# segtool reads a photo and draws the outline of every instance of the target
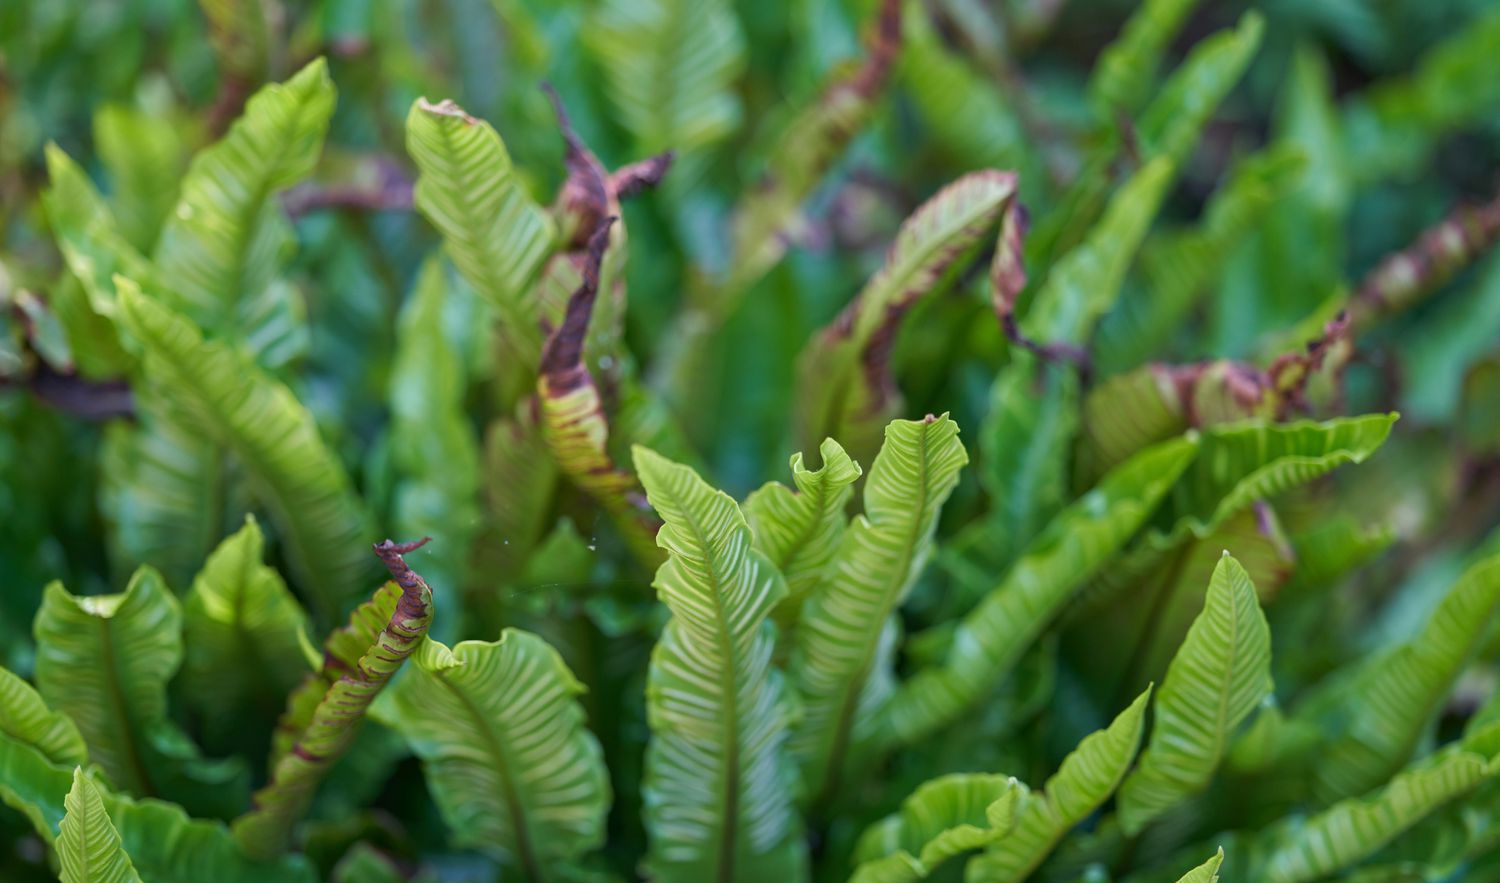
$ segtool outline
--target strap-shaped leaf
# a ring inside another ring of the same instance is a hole
[[[960,566],[993,574],[1007,567],[1056,513],[1067,498],[1066,475],[1073,435],[1076,431],[1079,390],[1076,375],[1064,366],[1046,364],[1032,353],[1016,347],[1011,364],[998,376],[990,393],[990,413],[981,429],[982,468],[979,476],[994,503],[990,515],[962,542]],[[1170,161],[1160,158],[1138,172],[1113,199],[1104,217],[1080,246],[1069,252],[1049,275],[1020,325],[1023,336],[1043,344],[1084,345],[1101,315],[1113,304],[1127,271],[1163,200],[1172,172]]]
[[[855,857],[859,862],[850,883],[908,883],[928,878],[945,861],[970,850],[985,848],[1007,835],[1014,827],[1027,800],[1028,788],[1013,777],[988,774],[957,773],[924,783],[903,801],[900,811],[869,827],[856,846]]]
[[[1101,373],[1110,374],[1138,366],[1162,352],[1200,297],[1221,277],[1230,259],[1271,212],[1302,182],[1308,165],[1299,144],[1279,144],[1237,160],[1225,182],[1216,189],[1205,206],[1201,219],[1194,226],[1166,230],[1148,240],[1142,249],[1140,263],[1145,285],[1125,292],[1118,306],[1103,318],[1095,344],[1096,364]]]
[[[445,282],[442,262],[434,257],[425,262],[398,322],[396,350],[392,365],[388,398],[391,415],[390,458],[397,482],[392,491],[392,530],[398,535],[443,537],[444,553],[423,563],[426,575],[435,587],[439,605],[458,611],[454,594],[465,582],[472,537],[479,521],[479,443],[464,407],[467,384],[462,360],[444,332],[445,304],[459,294]]]
[[[223,823],[195,820],[172,804],[156,800],[138,801],[107,791],[95,781],[121,844],[143,879],[157,883],[261,883],[266,880],[312,883],[318,879],[309,864],[299,856],[271,863],[251,862],[237,847]],[[0,734],[0,790],[24,801],[39,836],[52,842],[66,813],[65,798],[72,784],[75,767],[53,763],[32,746]]]
[[[154,257],[160,277],[171,287],[160,292],[172,305],[204,328],[230,333],[262,328],[279,307],[267,301],[286,296],[270,284],[291,245],[291,233],[275,195],[309,174],[317,161],[336,97],[324,60],[316,59],[283,84],[266,85],[247,102],[244,113],[223,139],[196,155],[182,181],[180,198],[162,230]]]
[[[156,795],[161,784],[154,781],[149,733],[167,720],[166,686],[182,660],[181,612],[177,601],[156,571],[144,567],[133,576],[124,594],[76,597],[55,582],[47,587],[34,626],[37,651],[35,676],[39,692],[46,702],[75,721],[94,762],[98,763],[113,782],[137,795]]]
[[[744,65],[745,41],[731,4],[721,0],[610,0],[595,7],[584,33],[585,44],[604,74],[604,86],[617,120],[634,137],[639,153],[654,153],[671,148],[688,153],[723,139],[740,125],[741,105],[732,85]]]
[[[273,756],[270,782],[254,794],[253,809],[233,822],[234,837],[247,854],[265,861],[282,855],[290,844],[292,830],[309,807],[317,787],[334,763],[349,749],[371,703],[425,636],[433,616],[432,592],[423,579],[408,567],[401,556],[416,547],[386,542],[375,546],[376,552],[389,569],[400,591],[388,618],[361,652],[349,647],[359,633],[368,634],[370,616],[366,607],[356,614],[349,628],[331,637],[326,654],[339,664],[337,672],[331,672],[325,660],[325,673],[308,678],[308,685],[293,695],[283,724],[306,722],[290,740],[283,736],[277,746],[291,745]],[[322,687],[330,675],[337,677],[320,696],[313,686]],[[309,715],[303,710],[312,705]]]
[[[902,315],[923,297],[934,295],[969,262],[1001,223],[1002,216],[1014,210],[1017,180],[1014,173],[988,170],[968,174],[945,187],[906,219],[886,255],[885,263],[832,323],[810,341],[799,358],[798,435],[808,447],[826,437],[843,438],[858,458],[865,454],[842,428],[855,423],[868,430],[873,422],[881,426],[895,392],[885,381],[885,359]],[[873,355],[875,363],[861,359]]]
[[[499,417],[491,423],[485,434],[482,497],[484,517],[480,535],[473,546],[476,559],[474,572],[520,573],[547,523],[535,514],[547,508],[557,481],[557,470],[529,400],[519,406],[513,417]]]
[[[1101,483],[1059,514],[1003,579],[958,625],[943,663],[924,669],[902,684],[882,715],[876,738],[886,745],[913,744],[961,718],[987,697],[1084,583],[1106,563],[1142,525],[1198,452],[1197,440],[1187,436],[1146,450],[1107,475]]]
[[[0,734],[31,746],[52,762],[61,766],[86,764],[88,760],[87,748],[78,727],[66,713],[52,710],[34,688],[24,680],[5,668],[0,668]]]
[[[458,846],[498,851],[529,881],[573,879],[581,856],[601,845],[611,792],[599,743],[584,726],[584,712],[576,696],[584,691],[556,651],[537,635],[507,628],[496,642],[464,641],[452,649],[429,639],[415,652],[413,669],[393,690],[395,725],[423,761],[428,786]]]
[[[947,415],[916,421],[894,421],[886,428],[886,440],[874,462],[864,489],[864,512],[851,522],[823,579],[808,596],[793,652],[792,675],[802,708],[789,742],[811,799],[824,802],[835,794],[852,766],[851,749],[868,739],[870,727],[890,696],[896,623],[893,617],[930,557],[938,517],[967,460],[957,425]]]
[[[223,738],[242,725],[242,713],[273,714],[287,694],[307,672],[307,665],[299,646],[299,635],[307,628],[307,618],[277,571],[263,563],[264,538],[254,517],[247,517],[244,527],[218,546],[194,581],[182,604],[186,653],[182,676],[183,692],[201,716],[205,728]]]
[[[101,161],[108,172],[112,191],[110,203],[118,222],[120,233],[135,247],[149,253],[177,199],[177,185],[188,162],[184,133],[162,112],[153,113],[128,105],[106,105],[95,113],[93,121],[94,142]]]
[[[1220,847],[1215,855],[1180,878],[1177,883],[1218,883],[1219,877],[1218,872],[1224,860],[1224,851]]]
[[[287,387],[270,377],[241,353],[219,341],[206,341],[196,327],[179,315],[147,298],[128,279],[118,278],[123,319],[146,353],[146,374],[181,413],[236,456],[250,476],[256,494],[273,516],[302,587],[326,617],[344,608],[366,571],[360,540],[369,533],[367,517],[340,462],[322,440],[311,415]]]
[[[972,883],[1005,883],[1023,880],[1046,858],[1058,841],[1112,795],[1135,756],[1144,725],[1144,714],[1151,692],[1148,688],[1106,728],[1088,736],[1064,760],[1058,770],[1046,783],[1041,794],[1026,803],[1014,830],[983,854],[972,859],[967,867],[966,880]]]
[[[1397,775],[1377,793],[1367,798],[1346,800],[1309,819],[1292,819],[1271,836],[1269,850],[1257,873],[1246,877],[1276,883],[1308,883],[1322,879],[1369,857],[1437,809],[1497,774],[1496,761],[1456,746]]]
[[[56,844],[62,883],[138,883],[141,879],[121,844],[121,839],[111,820],[98,787],[85,776],[81,768],[75,768],[71,787],[64,800],[65,810]]]
[[[109,523],[114,565],[127,571],[144,563],[159,568],[171,585],[187,585],[223,535],[243,513],[242,485],[213,439],[173,418],[158,390],[140,386],[133,392],[139,424],[117,423],[107,427],[101,454],[102,467],[101,508]]]
[[[1100,53],[1089,78],[1088,91],[1090,102],[1101,122],[1112,125],[1119,115],[1132,116],[1138,112],[1150,96],[1163,55],[1196,5],[1196,0],[1150,0],[1140,5],[1127,21],[1120,35]]]
[[[501,138],[488,123],[470,116],[450,100],[433,105],[421,98],[412,106],[406,124],[407,148],[420,172],[414,193],[415,205],[443,236],[446,250],[464,277],[479,294],[498,309],[509,352],[506,356],[522,377],[530,378],[539,358],[541,339],[535,304],[526,296],[528,284],[553,244],[554,232],[550,218],[525,192]]]
[[[1500,554],[1483,559],[1466,569],[1414,638],[1368,664],[1334,697],[1331,708],[1319,709],[1319,716],[1338,727],[1337,736],[1324,745],[1314,772],[1314,785],[1319,796],[1328,799],[1360,795],[1384,781],[1409,760],[1466,664],[1479,648],[1500,604]]]
[[[1270,661],[1270,632],[1248,572],[1225,551],[1210,581],[1203,609],[1174,658],[1156,698],[1151,737],[1138,765],[1120,788],[1119,813],[1123,831],[1132,837],[1162,812],[1206,787],[1240,724],[1271,690]]]
[[[150,262],[123,237],[111,211],[85,172],[63,151],[54,144],[48,144],[46,150],[49,185],[43,196],[43,204],[58,247],[68,267],[82,284],[90,305],[98,315],[112,318],[116,311],[113,275],[119,273],[144,278],[152,272]]]
[[[818,470],[807,469],[801,452],[792,455],[790,463],[796,491],[776,482],[769,482],[746,498],[743,511],[752,531],[754,544],[784,575],[789,592],[772,613],[783,629],[793,625],[800,619],[802,605],[824,577],[839,546],[848,520],[844,514],[855,483],[863,472],[834,439],[825,439],[818,450],[823,464]]]
[[[801,880],[808,876],[800,823],[792,803],[783,751],[785,725],[781,682],[771,665],[775,629],[767,617],[786,592],[784,579],[752,544],[749,529],[733,499],[712,488],[692,470],[637,446],[633,458],[650,502],[665,523],[656,538],[668,556],[653,583],[671,615],[652,654],[647,683],[647,714],[653,737],[648,746],[643,784],[646,824],[651,843],[648,865],[654,878],[665,881]]]

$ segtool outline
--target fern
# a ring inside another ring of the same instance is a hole
[[[57,845],[62,883],[139,883],[140,879],[129,857],[122,848],[119,835],[111,821],[98,788],[85,777],[81,769],[75,768],[72,786],[65,799],[66,813],[61,823]]]

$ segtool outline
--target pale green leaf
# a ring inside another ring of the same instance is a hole
[[[267,85],[248,100],[243,114],[223,139],[196,155],[182,181],[180,197],[161,232],[154,257],[158,275],[167,287],[152,291],[203,328],[247,339],[267,365],[286,361],[288,340],[300,334],[299,307],[291,303],[291,290],[272,283],[292,246],[292,234],[276,195],[307,175],[317,161],[336,96],[323,59],[316,59],[284,83]]]
[[[147,112],[128,105],[106,105],[95,113],[93,121],[94,140],[101,161],[109,173],[112,189],[111,203],[121,234],[136,248],[149,252],[178,197],[177,187],[187,163],[187,148],[181,131],[168,114]]]
[[[6,736],[33,747],[50,761],[61,766],[85,764],[88,760],[87,748],[78,728],[68,714],[50,709],[39,693],[28,683],[7,669],[0,667],[0,732]]]
[[[743,508],[756,547],[784,574],[789,592],[772,614],[784,628],[794,625],[800,617],[802,605],[824,577],[839,545],[847,523],[845,510],[855,482],[863,472],[836,441],[826,438],[819,447],[822,466],[816,470],[806,468],[802,453],[793,454],[790,462],[796,491],[771,481],[747,497]]]
[[[1221,847],[1215,855],[1180,878],[1177,883],[1218,883],[1219,877],[1218,872],[1224,860],[1224,852]]]
[[[960,719],[991,693],[1085,582],[1098,572],[1142,525],[1198,453],[1197,441],[1189,437],[1149,448],[1107,475],[1099,484],[1059,514],[1004,577],[958,625],[942,663],[922,669],[902,684],[883,714],[875,738],[888,745],[912,745]]]
[[[899,813],[889,816],[867,829],[856,848],[856,860],[860,862],[851,879],[851,883],[908,883],[928,878],[943,862],[970,850],[983,848],[996,842],[1012,831],[1025,805],[1029,789],[1011,776],[964,773],[945,776],[923,784],[904,800]]]
[[[375,548],[396,580],[379,590],[374,599],[357,609],[348,626],[334,633],[325,646],[325,670],[309,677],[288,701],[288,711],[279,723],[273,752],[269,782],[255,793],[251,811],[234,820],[233,836],[245,853],[262,861],[277,858],[289,848],[293,829],[307,811],[319,784],[354,741],[372,702],[425,637],[433,617],[432,592],[423,579],[407,566],[394,546],[388,541]],[[388,619],[379,619],[388,610]]]
[[[234,455],[247,472],[257,498],[270,510],[301,586],[327,618],[337,614],[353,598],[367,570],[364,543],[371,533],[365,512],[341,463],[321,438],[311,415],[288,388],[265,373],[240,352],[222,342],[206,340],[188,320],[141,294],[139,289],[121,276],[119,283],[123,319],[146,352],[146,373],[182,415]]]
[[[602,844],[610,789],[599,743],[584,726],[584,712],[576,697],[583,690],[554,649],[536,635],[509,628],[494,642],[464,641],[452,649],[427,639],[414,656],[414,669],[393,689],[394,723],[423,762],[428,785],[457,845],[498,852],[529,881],[573,879],[581,857]]]
[[[637,446],[634,450],[635,466],[652,505],[665,522],[656,539],[668,556],[652,583],[672,615],[653,651],[647,684],[647,715],[653,736],[647,750],[643,787],[651,876],[662,881],[755,880],[799,881],[808,875],[800,822],[792,803],[783,751],[785,732],[782,683],[771,665],[775,629],[768,616],[787,591],[783,577],[752,545],[750,531],[733,499],[713,489],[690,469]]]
[[[868,740],[870,727],[889,699],[892,688],[892,655],[898,626],[894,616],[931,556],[938,517],[967,460],[957,425],[945,415],[918,421],[893,421],[886,429],[886,440],[874,462],[864,488],[864,510],[846,530],[822,580],[807,597],[792,654],[791,675],[801,703],[801,715],[793,727],[790,747],[812,801],[827,801],[847,783],[846,774],[855,771],[851,756],[854,747]]]
[[[1047,857],[1058,841],[1109,798],[1119,784],[1135,755],[1144,725],[1144,714],[1151,692],[1148,688],[1106,728],[1086,737],[1045,784],[1042,795],[1027,802],[1013,831],[967,865],[966,881],[978,883],[1024,880]]]
[[[254,517],[247,517],[244,527],[219,545],[194,581],[183,603],[184,636],[186,651],[182,676],[183,693],[200,714],[205,728],[224,736],[241,725],[239,715],[273,713],[308,669],[299,647],[299,635],[307,626],[307,618],[278,573],[264,563],[264,538]]]
[[[1117,38],[1100,52],[1089,78],[1088,93],[1096,114],[1104,125],[1114,125],[1116,115],[1132,116],[1140,110],[1150,96],[1162,58],[1196,4],[1196,0],[1147,0],[1134,11]]]
[[[1270,691],[1270,632],[1248,572],[1225,551],[1210,581],[1202,613],[1194,622],[1172,662],[1156,698],[1152,733],[1139,763],[1120,788],[1119,813],[1123,831],[1132,837],[1161,813],[1207,786],[1238,727]]]
[[[55,844],[61,869],[60,880],[64,883],[138,883],[141,879],[121,844],[120,837],[111,820],[98,787],[85,776],[81,768],[75,768],[71,788],[64,799],[65,815],[60,824],[60,832]]]
[[[490,124],[470,116],[449,100],[435,105],[420,99],[413,105],[406,122],[407,148],[420,172],[414,194],[417,209],[441,232],[448,254],[479,295],[498,309],[507,352],[503,357],[523,379],[531,377],[539,360],[541,341],[535,302],[527,296],[529,284],[552,245],[555,233],[550,217],[530,199],[517,176],[503,141]]]
[[[1315,791],[1326,800],[1360,795],[1383,782],[1411,758],[1433,718],[1441,711],[1448,694],[1466,664],[1478,650],[1500,604],[1500,556],[1491,556],[1472,565],[1455,583],[1416,636],[1366,665],[1331,700],[1331,707],[1314,709],[1319,720],[1326,720],[1333,729],[1326,734],[1314,776]]]

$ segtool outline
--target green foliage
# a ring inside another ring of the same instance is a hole
[[[0,880],[464,882],[485,880],[840,881],[1500,880],[1500,408],[1500,285],[1496,58],[1500,16],[1481,0],[1309,3],[795,0],[63,2],[0,4],[0,777]]]
[[[110,819],[98,787],[85,776],[80,768],[75,768],[72,786],[64,801],[66,813],[60,825],[57,847],[62,883],[139,883],[140,879],[129,857],[122,848],[119,835]]]
[[[601,845],[610,792],[599,744],[584,726],[582,710],[574,696],[583,690],[554,649],[536,635],[511,629],[494,642],[465,641],[452,649],[429,639],[415,652],[415,671],[400,682],[394,693],[395,726],[423,761],[430,787],[457,844],[498,851],[529,880],[575,879],[581,855]]]

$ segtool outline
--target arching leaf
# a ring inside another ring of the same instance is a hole
[[[864,491],[864,512],[852,521],[822,579],[807,597],[792,657],[792,678],[801,703],[801,716],[793,726],[790,746],[811,800],[824,801],[836,794],[854,768],[853,748],[866,740],[892,689],[892,657],[898,625],[893,617],[930,557],[938,517],[967,460],[957,425],[945,415],[918,421],[894,421],[886,428],[886,440],[872,466]]]
[[[1156,699],[1151,738],[1136,767],[1120,788],[1119,811],[1122,829],[1132,837],[1156,816],[1196,792],[1206,788],[1240,723],[1258,706],[1271,689],[1270,664],[1270,633],[1248,573],[1226,551],[1210,581],[1203,609],[1171,663]]]
[[[516,175],[502,139],[488,123],[470,116],[450,100],[434,104],[419,98],[407,117],[407,148],[420,171],[414,195],[417,208],[443,235],[446,251],[475,290],[498,309],[507,351],[503,358],[519,378],[529,382],[539,358],[541,339],[535,304],[526,296],[528,284],[553,244],[554,232],[550,217],[529,198]]]
[[[1086,737],[1045,784],[1042,794],[1027,802],[1013,831],[967,865],[966,880],[976,883],[1024,880],[1047,856],[1059,840],[1109,798],[1119,784],[1135,755],[1144,725],[1144,713],[1150,693],[1149,687],[1106,728]]]
[[[1278,883],[1310,883],[1351,866],[1368,857],[1435,810],[1496,774],[1496,762],[1491,759],[1456,747],[1402,772],[1371,797],[1344,801],[1309,819],[1290,819],[1270,835],[1266,854],[1257,872],[1246,877]]]
[[[357,609],[348,626],[335,632],[326,643],[324,670],[313,675],[291,696],[273,748],[270,781],[254,795],[252,810],[234,821],[234,837],[246,854],[264,861],[283,855],[290,844],[292,830],[309,807],[317,787],[334,763],[350,748],[371,703],[425,636],[434,614],[430,587],[406,565],[401,556],[415,547],[385,542],[374,547],[396,581],[380,590],[373,601]]]
[[[1325,799],[1360,795],[1383,782],[1411,758],[1433,718],[1440,712],[1452,686],[1481,643],[1500,606],[1500,556],[1492,556],[1475,563],[1460,577],[1415,637],[1367,664],[1343,685],[1327,706],[1307,710],[1333,728],[1333,738],[1326,737],[1313,774],[1316,793]]]
[[[1221,847],[1215,855],[1202,864],[1190,871],[1178,880],[1178,883],[1218,883],[1219,877],[1218,872],[1224,860],[1224,852]]]
[[[902,684],[882,715],[875,738],[885,745],[912,744],[955,722],[982,700],[1006,675],[1084,583],[1103,566],[1140,527],[1197,454],[1197,440],[1186,437],[1148,449],[1107,475],[1101,483],[1059,514],[1005,577],[958,625],[942,663],[922,669]]]
[[[1150,96],[1162,58],[1196,4],[1196,0],[1149,0],[1139,6],[1126,22],[1120,35],[1100,53],[1091,72],[1088,84],[1090,102],[1102,123],[1112,126],[1117,115],[1134,116]]]
[[[32,686],[7,669],[0,668],[0,733],[34,748],[51,762],[61,766],[79,766],[88,762],[87,748],[78,727],[66,713],[52,710]]]
[[[75,768],[71,788],[65,798],[65,815],[60,824],[60,832],[56,842],[62,883],[138,883],[141,879],[121,844],[120,837],[111,820],[99,790],[83,773],[82,768]]]
[[[653,582],[671,615],[653,652],[647,682],[647,715],[652,732],[643,784],[646,824],[651,843],[648,865],[653,877],[664,881],[805,880],[807,858],[801,844],[801,824],[792,805],[783,750],[785,724],[781,683],[771,666],[774,630],[768,615],[786,593],[784,579],[752,544],[749,529],[733,499],[709,486],[690,469],[637,446],[633,457],[650,502],[665,523],[656,538],[668,556]]]
[[[179,200],[161,232],[153,261],[165,287],[151,286],[152,293],[203,328],[247,340],[266,365],[286,361],[288,340],[297,336],[299,321],[289,304],[290,291],[272,283],[292,245],[291,232],[276,194],[307,175],[317,161],[336,96],[323,59],[316,59],[284,83],[267,85],[248,100],[244,113],[223,139],[196,155],[183,179]]]
[[[823,579],[840,545],[847,521],[844,513],[855,483],[863,472],[834,439],[825,439],[819,449],[822,466],[816,470],[807,469],[801,452],[793,455],[790,464],[796,491],[771,481],[747,497],[743,511],[752,531],[754,544],[785,576],[789,592],[772,613],[783,629],[794,625],[800,617],[803,603]]]
[[[414,669],[393,690],[394,724],[423,761],[428,784],[457,845],[499,852],[529,881],[575,879],[580,857],[602,844],[610,789],[599,743],[585,727],[583,711],[575,696],[583,691],[556,651],[536,635],[509,628],[494,642],[464,641],[452,649],[427,639],[414,656]]]
[[[112,183],[111,205],[121,234],[136,248],[149,253],[178,196],[177,185],[188,162],[187,147],[181,132],[166,114],[148,112],[129,105],[112,104],[101,107],[93,117],[93,130],[95,145]]]
[[[183,692],[201,716],[205,728],[222,739],[243,725],[243,714],[273,715],[287,694],[308,671],[299,646],[299,634],[307,628],[307,618],[276,570],[264,564],[264,538],[254,517],[247,517],[244,527],[218,546],[194,581],[182,604],[186,654],[182,677]]]
[[[929,199],[903,223],[882,267],[832,323],[810,341],[799,358],[798,427],[805,448],[827,437],[841,438],[857,459],[865,455],[851,433],[860,432],[860,441],[873,450],[878,437],[871,434],[895,415],[889,412],[896,393],[885,378],[884,360],[901,316],[921,298],[933,295],[965,267],[1001,223],[1002,216],[1014,210],[1017,183],[1014,173],[986,170],[963,176]]]
[[[859,862],[850,883],[908,883],[928,878],[942,862],[968,851],[986,847],[1011,833],[1025,805],[1029,789],[1013,777],[987,774],[954,774],[924,783],[903,802],[900,812],[875,823],[864,833],[855,851]]]
[[[257,497],[271,511],[301,585],[324,615],[331,617],[346,606],[367,571],[361,540],[370,534],[367,517],[340,462],[322,440],[310,413],[285,386],[267,375],[241,353],[221,342],[204,340],[199,331],[183,317],[145,297],[128,279],[118,278],[123,320],[146,352],[146,374],[170,400],[175,411],[234,454],[249,475]]]

